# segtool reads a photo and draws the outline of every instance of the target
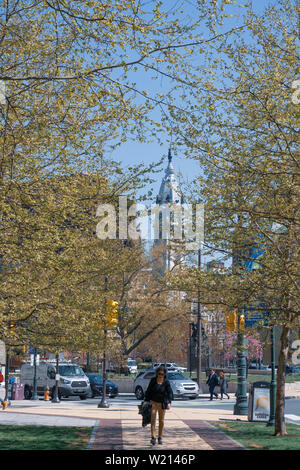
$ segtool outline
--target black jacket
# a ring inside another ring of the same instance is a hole
[[[220,390],[224,391],[222,392],[227,392],[227,380],[224,376],[224,378],[220,378],[219,382],[220,388]]]
[[[170,383],[168,379],[165,379],[162,385],[163,398],[162,405],[162,409],[166,409],[168,404],[172,402],[173,395]],[[148,401],[153,400],[154,387],[156,383],[156,376],[151,379],[145,394],[145,400]]]
[[[206,383],[207,384],[209,385],[209,388],[213,388],[218,385],[219,385],[218,378],[215,372],[214,374],[210,374]]]

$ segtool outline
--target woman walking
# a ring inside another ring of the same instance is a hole
[[[156,444],[156,418],[157,412],[159,419],[158,444],[162,444],[162,437],[164,426],[164,419],[166,410],[169,410],[173,395],[170,383],[167,377],[167,369],[163,366],[161,366],[156,369],[156,373],[155,377],[151,379],[145,394],[145,400],[150,401],[152,405],[151,416],[151,444],[154,445]]]
[[[230,398],[228,394],[227,393],[227,379],[223,371],[222,370],[219,374],[219,381],[221,397],[220,399],[222,400],[223,399],[223,395],[226,395],[228,399]]]

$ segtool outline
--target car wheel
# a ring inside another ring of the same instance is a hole
[[[26,400],[30,400],[32,397],[32,392],[30,388],[29,387],[25,387],[24,392],[24,399]]]
[[[139,386],[137,387],[136,387],[135,391],[135,395],[138,401],[139,400],[143,400],[144,396],[144,394],[143,389]]]

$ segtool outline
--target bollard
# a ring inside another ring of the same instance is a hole
[[[44,401],[49,401],[49,388],[47,387],[44,391]]]

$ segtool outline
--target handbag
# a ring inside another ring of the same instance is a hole
[[[144,401],[139,405],[138,406],[139,412],[137,413],[142,415],[142,426],[144,427],[151,423],[151,416],[152,404],[149,402]]]

